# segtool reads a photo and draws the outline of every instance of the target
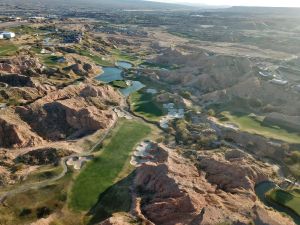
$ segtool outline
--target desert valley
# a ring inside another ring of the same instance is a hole
[[[300,224],[300,38],[300,9],[239,7],[223,8],[200,8],[171,4],[146,2],[133,0],[104,2],[14,0],[9,2],[0,0],[0,113],[0,225],[82,225],[86,224],[113,225],[139,224],[148,225],[249,225],[285,225]]]

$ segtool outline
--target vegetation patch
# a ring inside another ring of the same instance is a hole
[[[100,56],[94,54],[87,50],[80,50],[82,49],[78,50],[78,54],[84,56],[88,57],[89,58],[93,61],[98,65],[103,66],[113,66],[113,63],[109,61],[105,60]]]
[[[274,189],[272,190],[266,194],[266,197],[275,202],[279,204],[292,210],[300,216],[300,189],[283,190],[281,189]]]
[[[10,27],[10,31],[14,32],[18,34],[24,35],[25,34],[30,34],[28,35],[32,34],[44,32],[45,31],[40,30],[38,27],[34,27],[25,25],[22,25],[17,27],[11,28]]]
[[[149,68],[158,69],[172,70],[179,69],[180,67],[180,66],[175,64],[171,65],[163,64],[155,63],[147,62],[143,62],[141,65]]]
[[[5,56],[11,56],[15,54],[18,49],[18,47],[11,43],[11,42],[3,40],[3,42],[1,39],[0,44],[0,57]]]
[[[284,161],[292,174],[298,179],[300,179],[300,152],[298,151],[291,151],[291,153],[290,154],[286,156]]]
[[[57,56],[49,55],[43,57],[43,62],[48,66],[57,66],[58,62],[58,60],[62,57]]]
[[[113,135],[108,144],[103,147],[98,156],[96,156],[94,160],[88,164],[76,179],[71,191],[69,206],[75,210],[87,210],[94,206],[99,196],[114,184],[117,182],[116,179],[123,169],[130,162],[130,154],[136,144],[148,135],[151,131],[150,127],[142,123],[134,121],[122,121]]]
[[[300,134],[269,123],[267,125],[264,121],[265,116],[257,115],[251,112],[254,112],[253,108],[260,109],[262,105],[259,100],[237,98],[237,99],[221,104],[216,104],[210,105],[211,110],[215,112],[220,122],[231,123],[237,125],[241,131],[249,132],[249,133],[261,135],[267,138],[271,138],[281,140],[288,143],[295,144],[300,144]]]
[[[116,59],[116,61],[126,61],[134,65],[137,65],[141,63],[141,61],[140,57],[134,56],[124,52],[118,49],[116,49],[112,51],[113,55]]]
[[[134,93],[130,95],[130,101],[132,108],[132,109],[135,113],[144,117],[147,119],[156,121],[159,120],[159,117],[163,116],[163,112],[162,108],[155,100],[155,95],[151,94],[152,93],[147,93],[142,90],[139,91]]]
[[[134,175],[132,172],[129,176],[118,182],[111,187],[100,195],[99,199],[96,205],[91,209],[89,213],[92,217],[91,216],[90,224],[96,224],[108,218],[113,214],[119,212],[128,212],[130,211],[131,203],[131,199],[130,186],[131,186]]]
[[[110,84],[115,87],[118,88],[127,88],[128,86],[124,80],[114,80],[116,81],[112,81]]]
[[[45,218],[54,212],[58,212],[62,209],[66,202],[67,198],[67,190],[71,180],[71,173],[67,173],[65,177],[58,181],[54,183],[49,183],[49,185],[43,188],[33,189],[20,193],[9,196],[6,200],[6,204],[0,206],[0,224],[14,225],[29,224],[34,221],[41,218]]]
[[[239,128],[240,130],[264,136],[268,138],[272,138],[284,141],[290,143],[300,143],[300,135],[297,133],[293,133],[286,130],[282,128],[274,126],[266,126],[263,122],[262,118],[252,116],[249,114],[242,113],[236,112],[231,112],[225,111],[221,113],[221,115],[227,118],[229,123],[230,122],[236,124]]]

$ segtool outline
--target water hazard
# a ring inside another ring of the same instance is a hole
[[[124,80],[124,78],[122,75],[123,70],[132,68],[132,64],[129,63],[124,61],[119,61],[116,63],[116,67],[103,67],[103,73],[96,77],[95,79],[101,81],[105,83],[109,83],[118,80]],[[138,81],[128,81],[128,87],[120,89],[120,91],[123,95],[127,97],[128,96],[132,93],[137,91],[145,87],[146,86],[142,83]]]

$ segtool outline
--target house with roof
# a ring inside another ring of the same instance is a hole
[[[14,32],[10,32],[4,31],[1,32],[0,30],[0,39],[11,39],[15,37],[16,36]]]

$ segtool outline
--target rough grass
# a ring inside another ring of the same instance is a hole
[[[297,190],[289,190],[273,189],[273,190],[267,193],[267,197],[271,200],[279,204],[292,210],[300,216],[300,196],[299,189]]]
[[[155,95],[151,94],[152,93],[147,93],[142,90],[139,91],[134,93],[130,96],[130,102],[132,106],[132,110],[137,114],[146,118],[147,119],[156,121],[159,120],[159,117],[163,116],[163,111],[161,107],[154,101]]]
[[[97,201],[98,197],[116,182],[116,179],[123,169],[129,163],[130,155],[135,145],[149,134],[151,131],[150,127],[142,123],[134,121],[124,121],[119,126],[107,145],[105,145],[99,155],[91,162],[86,166],[76,179],[71,191],[70,196],[69,206],[75,210],[89,210]]]
[[[57,60],[62,57],[57,56],[49,55],[48,55],[43,57],[43,62],[48,66],[57,66],[58,64]]]
[[[30,26],[22,25],[21,26],[10,28],[10,31],[12,31],[18,34],[30,34],[39,33],[46,32],[39,29],[40,28]]]
[[[229,122],[233,123],[239,126],[240,130],[255,134],[261,135],[266,137],[268,138],[272,138],[284,141],[290,143],[300,143],[300,135],[296,133],[293,133],[281,128],[274,126],[275,127],[269,126],[265,126],[260,119],[254,118],[249,116],[249,115],[242,113],[231,113],[227,111],[221,113],[221,116],[222,115],[227,118]]]
[[[113,66],[113,63],[109,61],[103,60],[102,57],[99,56],[91,53],[90,51],[86,50],[79,50],[78,53],[83,56],[85,56],[89,58],[93,61],[98,65],[103,66]]]
[[[180,67],[180,66],[175,64],[171,65],[163,64],[155,63],[145,62],[144,62],[140,65],[142,65],[149,68],[158,69],[174,70],[181,68]]]
[[[10,56],[15,54],[18,49],[17,46],[16,46],[8,41],[2,40],[0,40],[0,57],[5,56]]]
[[[45,187],[37,189],[33,189],[28,191],[10,196],[7,199],[5,205],[0,205],[0,224],[14,225],[31,224],[29,223],[38,220],[38,215],[39,209],[46,207],[50,213],[58,212],[62,209],[66,202],[67,196],[67,189],[69,184],[71,180],[71,173],[68,173],[65,177],[55,183]]]

